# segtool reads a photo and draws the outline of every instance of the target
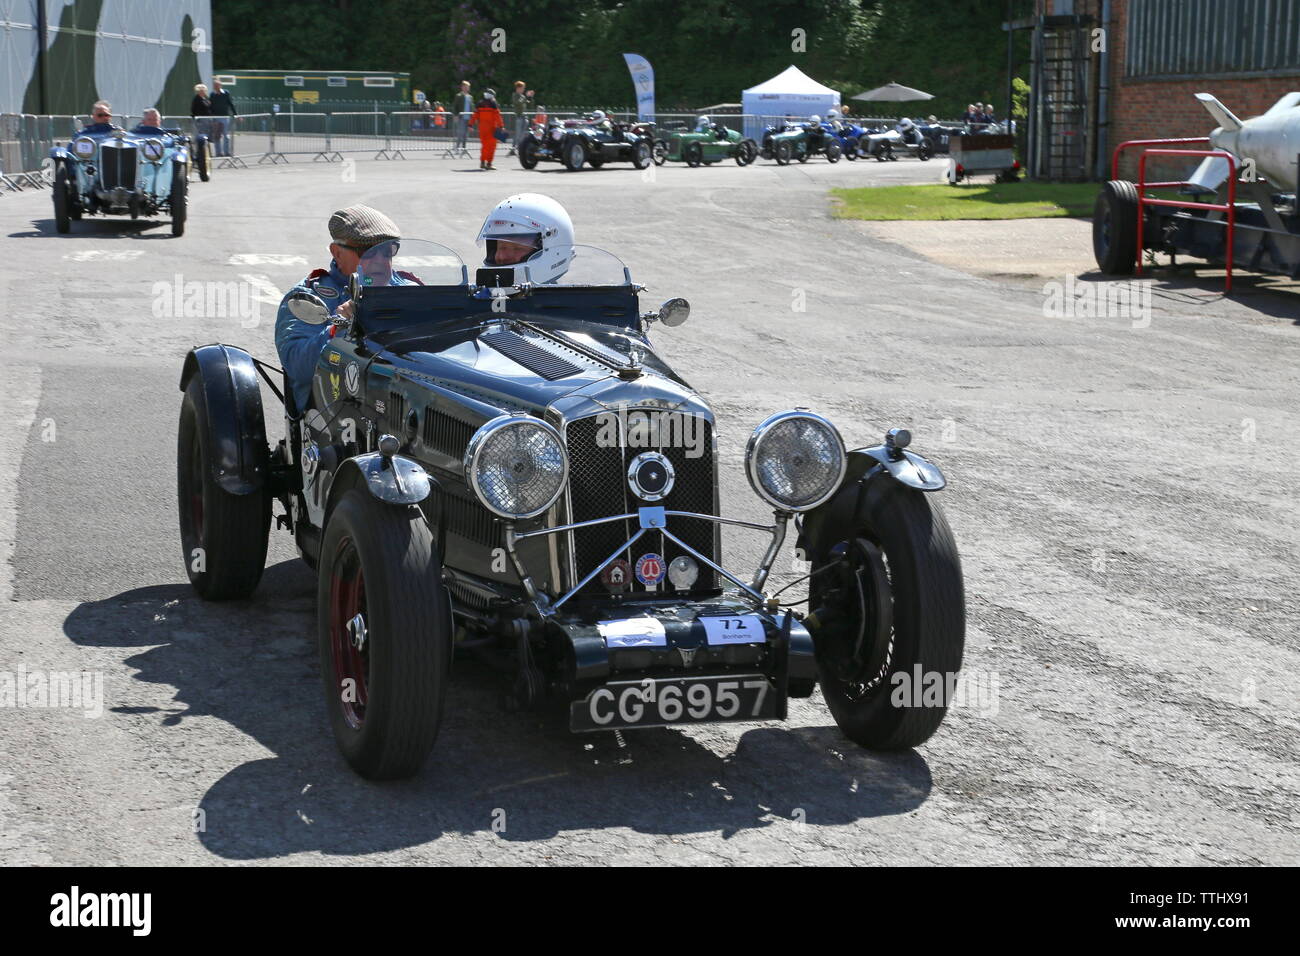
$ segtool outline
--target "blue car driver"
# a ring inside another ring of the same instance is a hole
[[[400,240],[399,228],[389,217],[370,207],[358,204],[337,211],[330,217],[328,228],[332,240],[329,246],[332,260],[328,269],[316,269],[286,294],[280,305],[276,319],[275,340],[277,351],[287,376],[297,411],[303,411],[309,406],[314,369],[334,329],[329,323],[318,325],[302,321],[293,315],[288,306],[290,295],[303,291],[314,293],[325,305],[331,314],[351,318],[351,305],[348,292],[348,277],[356,271],[363,255],[378,244]],[[395,286],[413,281],[395,273],[390,280]]]

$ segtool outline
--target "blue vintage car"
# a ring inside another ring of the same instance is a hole
[[[140,128],[131,132],[103,125],[80,130],[66,147],[54,147],[50,154],[54,163],[53,202],[57,232],[68,233],[74,220],[80,220],[84,214],[129,215],[132,219],[164,213],[171,215],[173,236],[183,235],[187,205],[187,181],[191,160],[191,140],[178,129]],[[206,181],[208,174],[206,143],[200,143],[197,154],[199,175]]]

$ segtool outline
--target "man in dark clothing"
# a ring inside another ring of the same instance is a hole
[[[220,80],[214,79],[210,102],[213,119],[211,124],[215,153],[218,157],[230,155],[230,147],[229,128],[237,112],[230,94],[224,89]]]
[[[112,116],[111,105],[105,101],[96,101],[91,110],[92,122],[83,127],[81,133],[92,136],[109,133],[119,128],[112,123]]]

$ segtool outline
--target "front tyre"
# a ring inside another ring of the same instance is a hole
[[[329,518],[321,550],[317,593],[318,643],[330,721],[338,748],[354,770],[363,777],[377,780],[407,778],[418,772],[436,741],[446,702],[452,643],[450,612],[431,533],[416,507],[382,504],[360,486],[346,492]]]
[[[668,158],[670,147],[668,142],[663,140],[656,140],[653,146],[652,154],[654,165],[659,166],[664,165]]]
[[[178,506],[182,556],[190,583],[207,601],[246,598],[255,590],[265,567],[270,523],[270,495],[263,489],[242,495],[227,492],[214,479],[213,425],[209,420],[201,373],[194,374],[184,392],[178,430],[177,461]]]
[[[183,236],[187,214],[187,182],[184,168],[176,163],[173,167],[173,174],[169,202],[172,219],[172,236],[177,237]]]
[[[52,194],[56,231],[61,234],[66,234],[70,232],[71,215],[70,210],[71,204],[69,196],[70,188],[70,179],[66,163],[58,162],[55,174]]]
[[[850,161],[856,161],[859,154],[859,145],[857,140],[853,139],[848,139],[844,151],[844,157]]]
[[[563,149],[563,164],[568,171],[577,171],[581,170],[586,160],[585,150],[580,140],[575,137]]]
[[[692,168],[696,168],[703,164],[703,150],[701,144],[697,142],[689,142],[683,151],[683,158],[687,165]]]
[[[791,143],[785,139],[776,143],[773,150],[775,161],[780,165],[788,165],[791,161],[793,151]]]
[[[815,568],[840,559],[832,568],[814,578],[810,606],[816,609],[817,627],[814,633],[823,695],[840,729],[863,747],[892,750],[919,746],[935,732],[945,715],[963,656],[965,629],[964,589],[958,551],[941,509],[931,496],[883,477],[872,480],[855,513],[856,486],[840,520],[824,522],[808,551]]]
[[[538,157],[537,153],[538,147],[537,141],[531,136],[527,136],[520,145],[518,151],[518,156],[521,167],[525,169],[530,170],[536,167],[538,162]]]
[[[194,144],[195,161],[195,167],[202,182],[209,182],[211,175],[211,166],[210,143],[204,135],[198,135]]]
[[[633,152],[633,164],[637,170],[643,170],[649,167],[653,161],[652,148],[650,142],[641,139],[635,146]]]
[[[838,162],[842,154],[842,149],[839,143],[835,141],[831,141],[827,146],[825,152],[827,160],[832,164]]]
[[[751,164],[757,159],[759,152],[758,145],[754,140],[746,138],[739,143],[735,155],[735,160],[738,165],[743,167]]]

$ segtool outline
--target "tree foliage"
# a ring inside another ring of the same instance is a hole
[[[514,79],[524,79],[543,104],[625,106],[635,101],[621,52],[645,55],[655,69],[659,109],[739,101],[741,91],[794,64],[817,80],[841,91],[844,97],[893,80],[934,93],[937,99],[916,109],[955,116],[970,100],[1005,101],[1005,34],[1000,30],[1006,0],[771,0],[763,4],[716,0],[501,0],[492,4],[479,0],[311,0],[212,0],[216,64],[219,69],[345,69],[410,71],[414,87],[446,101],[461,78],[470,80],[475,93],[490,85],[506,96]]]

